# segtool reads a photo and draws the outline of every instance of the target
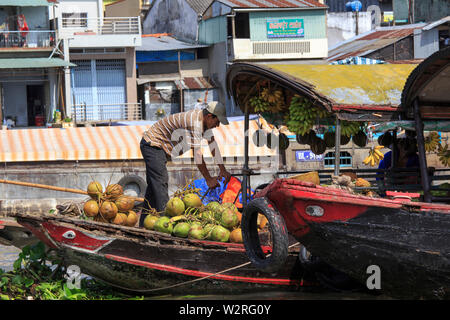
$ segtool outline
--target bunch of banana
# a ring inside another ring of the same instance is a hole
[[[277,104],[277,102],[283,98],[283,94],[281,90],[273,90],[268,88],[264,88],[261,92],[261,98],[268,102],[269,103],[273,104]]]
[[[369,154],[363,161],[364,164],[367,165],[374,166],[379,164],[380,160],[381,160],[385,157],[384,156],[380,150],[381,149],[385,147],[383,146],[376,146],[378,147],[371,148],[369,152]]]
[[[423,140],[425,140],[424,143],[426,152],[433,152],[437,149],[439,149],[441,140],[439,134],[436,132],[430,132],[430,134]]]
[[[440,143],[438,147],[438,152],[437,154],[441,163],[447,167],[450,166],[450,150],[448,150],[448,144],[446,143],[444,148]]]
[[[284,103],[284,99],[283,92],[280,90],[273,90],[268,88],[264,88],[261,92],[260,96],[265,102],[269,103],[270,107],[270,112],[274,113],[278,113],[286,109],[286,107]]]
[[[354,135],[359,132],[360,128],[360,122],[342,120],[341,123],[341,135],[348,136],[346,137],[350,137],[353,135]]]
[[[289,130],[297,134],[303,135],[311,130],[314,125],[318,119],[327,117],[328,113],[325,109],[312,105],[311,101],[298,95],[294,95],[291,101],[289,108],[289,115],[288,120],[286,123]]]
[[[270,111],[270,104],[258,96],[255,96],[251,98],[250,97],[249,102],[250,106],[252,107],[255,112],[266,112]]]

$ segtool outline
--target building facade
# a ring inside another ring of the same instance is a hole
[[[70,70],[65,69],[65,97],[67,114],[71,116],[76,122],[98,122],[116,120],[141,120],[142,110],[137,100],[136,72],[135,63],[135,47],[141,45],[141,25],[139,16],[125,17],[104,17],[102,0],[60,0],[54,11],[55,22],[58,27],[58,33],[63,45],[65,59],[77,65]]]
[[[0,1],[0,101],[1,105],[0,120],[10,127],[44,126],[46,122],[51,122],[53,117],[53,110],[57,109],[61,103],[58,92],[62,85],[62,70],[64,66],[69,67],[70,63],[64,61],[55,52],[57,41],[57,35],[49,20],[49,11],[53,8],[54,2],[45,0],[28,1],[17,0],[13,1]]]
[[[326,14],[327,6],[317,1],[311,0],[291,0],[287,2],[279,1],[270,1],[260,2],[241,0],[208,0],[204,1],[192,0],[154,0],[143,23],[143,32],[151,34],[158,33],[168,33],[180,40],[193,43],[208,45],[209,77],[218,87],[219,100],[226,105],[228,115],[242,115],[240,111],[227,96],[225,79],[228,64],[237,61],[261,62],[270,60],[279,61],[312,61],[316,63],[322,61],[327,57],[328,47],[326,24]]]

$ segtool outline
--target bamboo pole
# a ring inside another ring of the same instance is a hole
[[[53,186],[41,184],[27,182],[15,181],[10,180],[0,179],[0,183],[10,184],[23,186],[30,187],[40,188],[58,191],[65,192],[76,193],[81,194],[88,195],[87,191],[82,190],[78,189],[69,188]],[[142,202],[144,202],[145,198],[133,197],[135,201]]]

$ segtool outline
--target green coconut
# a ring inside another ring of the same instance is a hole
[[[201,212],[201,219],[205,220],[209,220],[214,219],[214,212],[209,210]]]
[[[202,202],[200,198],[197,194],[193,193],[188,193],[190,194],[186,194],[183,198],[183,201],[185,205],[186,208],[199,208],[203,206]]]
[[[144,220],[143,225],[144,223],[144,228],[151,230],[153,230],[156,222],[159,218],[160,217],[154,216],[149,214],[149,216],[148,214]]]
[[[202,239],[204,238],[204,234],[203,227],[199,224],[192,224],[189,230],[188,235],[189,238],[198,239]]]
[[[185,222],[181,222],[177,224],[176,224],[172,232],[173,235],[178,237],[185,238],[188,236],[190,228],[191,227],[189,223]]]
[[[175,198],[171,198],[168,202],[165,209],[165,213],[171,217],[181,215],[185,210],[185,206],[184,201],[177,197],[173,197]]]
[[[155,222],[154,226],[154,230],[165,233],[171,234],[173,230],[173,223],[170,223],[170,218],[167,216],[162,216]]]
[[[228,202],[224,203],[222,205],[223,208],[228,208],[232,210],[233,211],[238,211],[238,210],[234,203]]]
[[[203,237],[207,239],[211,239],[212,230],[213,230],[216,225],[214,224],[206,224],[203,228]]]
[[[220,220],[219,220],[222,226],[223,226],[226,228],[230,229],[238,225],[239,223],[239,218],[235,211],[234,211],[230,208],[225,208],[222,212]]]
[[[219,202],[213,201],[211,202],[209,202],[206,206],[207,209],[214,212],[219,210],[221,208],[221,204]]]
[[[230,231],[222,226],[215,226],[212,231],[211,234],[211,240],[216,241],[223,242],[227,242],[229,238],[230,234]]]

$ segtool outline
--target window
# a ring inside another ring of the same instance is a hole
[[[341,151],[343,152],[340,152],[340,167],[351,167],[352,165],[352,157],[349,152],[345,151]],[[329,152],[325,154],[324,159],[324,167],[334,167],[335,163],[335,152]]]
[[[62,23],[63,27],[87,27],[87,13],[62,13]]]

